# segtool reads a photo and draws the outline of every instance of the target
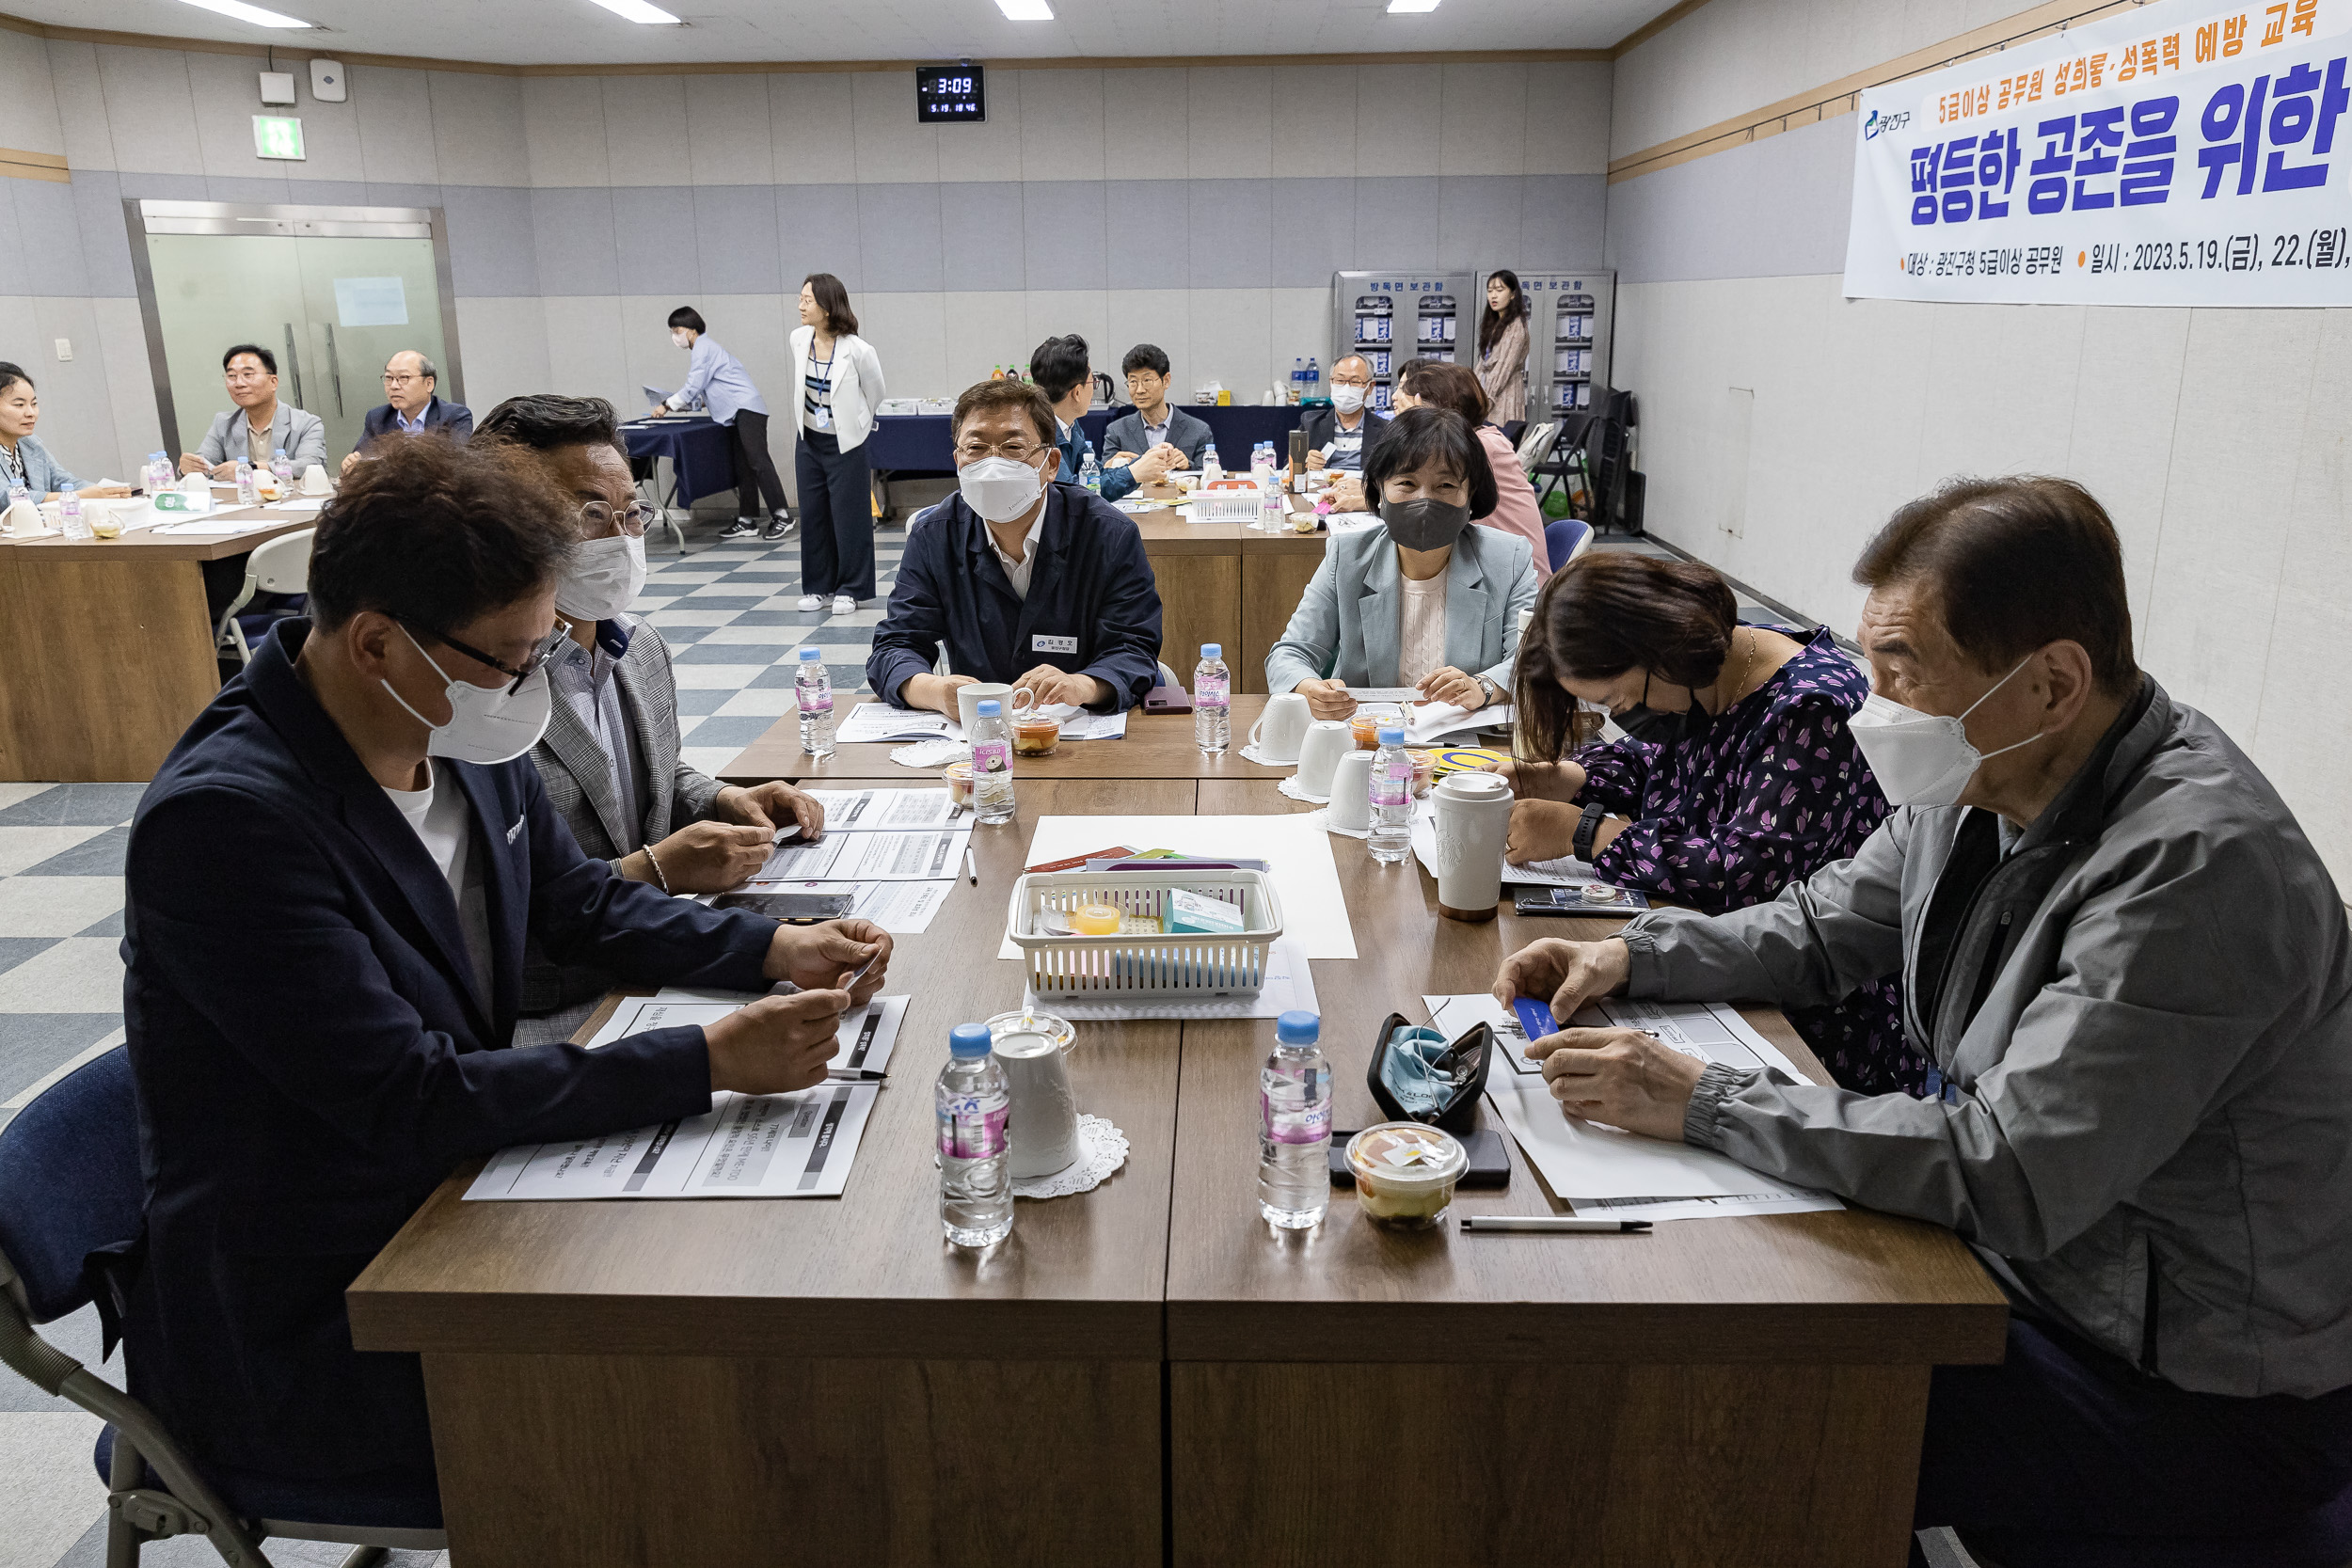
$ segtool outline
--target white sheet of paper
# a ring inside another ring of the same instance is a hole
[[[161,534],[199,534],[219,536],[235,535],[278,526],[275,521],[264,519],[238,520],[215,520],[206,518],[165,524],[154,531]]]
[[[710,1024],[732,1013],[762,994],[669,988],[652,997],[625,997],[610,1021],[587,1042],[587,1049],[596,1049],[627,1036],[661,1028]],[[837,1069],[886,1069],[910,1000],[902,995],[877,995],[863,1008],[845,1014],[836,1033],[837,1049],[829,1065]]]
[[[824,832],[941,829],[950,826],[948,791],[942,789],[813,789],[806,792],[826,810]]]
[[[1837,1199],[1771,1180],[1721,1154],[1686,1144],[1666,1142],[1573,1118],[1562,1112],[1541,1077],[1515,1073],[1500,1077],[1489,1073],[1487,1097],[1529,1160],[1540,1170],[1553,1193],[1575,1206],[1596,1199],[1642,1198],[1761,1198],[1776,1203],[1804,1199],[1808,1207],[1839,1208]],[[1711,1212],[1739,1212],[1726,1205]]]
[[[789,1095],[750,1096],[721,1092],[707,1115],[595,1138],[509,1148],[495,1155],[465,1194],[468,1200],[645,1199],[689,1197],[804,1197],[839,1196],[845,1189],[862,1133],[882,1085],[874,1084],[830,1083]]]
[[[1171,999],[1141,999],[1131,1001],[1090,1001],[1058,997],[1041,997],[1025,986],[1025,1006],[1074,1022],[1121,1022],[1144,1019],[1200,1021],[1274,1018],[1292,1008],[1320,1013],[1310,964],[1294,938],[1286,937],[1276,943],[1268,959],[1266,983],[1256,995],[1213,997],[1193,1001]]]
[[[1409,746],[1430,745],[1443,736],[1512,722],[1513,709],[1509,704],[1493,705],[1473,710],[1444,703],[1417,703],[1406,708],[1406,740]]]
[[[911,880],[947,879],[960,873],[971,831],[969,825],[958,829],[909,832],[886,830],[825,834],[813,844],[789,840],[777,845],[763,868],[744,885],[747,890],[765,891],[778,882]]]
[[[922,935],[929,927],[954,884],[953,880],[890,881],[860,883],[806,880],[761,886],[760,893],[852,896],[851,917],[872,921],[893,935]]]
[[[1674,1048],[1705,1062],[1719,1063],[1742,1070],[1762,1068],[1778,1071],[1790,1084],[1813,1083],[1782,1051],[1751,1026],[1731,1004],[1708,1002],[1672,1003],[1625,997],[1608,997],[1582,1007],[1569,1022],[1574,1027],[1621,1027],[1644,1030]],[[1501,1057],[1520,1074],[1540,1079],[1541,1064],[1523,1055],[1528,1037],[1514,1012],[1487,993],[1422,996],[1433,1025],[1452,1037],[1482,1022],[1490,1024],[1508,1048]]]
[[[409,320],[403,279],[400,276],[336,277],[332,280],[340,325],[347,327],[407,325]]]
[[[899,708],[884,702],[861,702],[835,726],[836,745],[944,737],[961,740],[964,738],[961,723],[939,713]]]
[[[327,498],[295,498],[269,504],[265,510],[293,514],[314,514],[323,510],[327,501]]]
[[[1283,911],[1285,933],[1299,939],[1308,958],[1355,958],[1358,953],[1328,837],[1306,814],[1262,816],[1049,816],[1039,818],[1024,864],[1039,864],[1120,844],[1135,849],[1168,848],[1206,857],[1264,860]],[[1008,938],[999,948],[1001,958],[1019,958],[1021,950]]]

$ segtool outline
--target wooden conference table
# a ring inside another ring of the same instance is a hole
[[[1179,510],[1133,514],[1154,574],[1163,607],[1163,641],[1159,656],[1187,687],[1202,643],[1216,642],[1224,647],[1233,692],[1265,692],[1265,656],[1288,625],[1310,579],[1324,559],[1327,532],[1269,534],[1246,524],[1190,523]],[[1136,492],[1143,499],[1170,499],[1179,492],[1160,485]]]
[[[439,1189],[349,1291],[358,1346],[422,1353],[453,1559],[471,1568],[546,1563],[1453,1563],[1874,1565],[1902,1562],[1931,1367],[2001,1358],[2005,1304],[1965,1247],[1941,1228],[1863,1211],[1675,1223],[1644,1239],[1383,1233],[1343,1191],[1315,1232],[1278,1237],[1256,1216],[1256,1070],[1272,1042],[1271,1022],[1087,1023],[1071,1061],[1080,1107],[1112,1119],[1132,1141],[1126,1167],[1089,1195],[1020,1206],[1012,1238],[980,1259],[946,1248],[938,1228],[930,1090],[950,1025],[1018,1005],[1022,967],[994,959],[1008,895],[1041,815],[1273,813],[1298,810],[1266,777],[1019,777],[1015,824],[974,832],[979,886],[959,881],[927,934],[898,939],[888,989],[913,996],[892,1072],[837,1202],[461,1203],[470,1165]],[[1414,864],[1378,868],[1354,840],[1332,840],[1359,958],[1313,964],[1343,1129],[1378,1119],[1363,1074],[1380,1019],[1431,993],[1484,990],[1503,953],[1539,936],[1605,936],[1615,921],[1440,922],[1433,884]],[[1515,1148],[1509,1189],[1458,1195],[1455,1213],[1559,1212]],[[1775,1010],[1746,1014],[1810,1073],[1820,1068]],[[1152,755],[1160,720],[1136,720],[1133,739],[1074,746]],[[869,784],[924,788],[930,777],[897,768]]]
[[[165,534],[143,529],[111,540],[0,539],[0,781],[142,782],[150,780],[186,727],[220,689],[201,563],[244,554],[277,536],[315,526],[316,515],[232,508],[211,515],[222,522],[270,518],[271,527],[237,534]],[[215,496],[234,499],[233,488],[215,487]]]

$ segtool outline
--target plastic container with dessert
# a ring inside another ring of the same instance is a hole
[[[1367,1128],[1351,1137],[1345,1152],[1362,1211],[1371,1223],[1391,1229],[1422,1229],[1439,1225],[1449,1210],[1457,1182],[1467,1167],[1467,1150],[1460,1141],[1441,1129],[1409,1121],[1391,1121]]]

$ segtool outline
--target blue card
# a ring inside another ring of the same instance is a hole
[[[1512,1006],[1531,1043],[1545,1037],[1558,1032],[1564,1026],[1554,1021],[1548,1002],[1520,995],[1513,1000]]]

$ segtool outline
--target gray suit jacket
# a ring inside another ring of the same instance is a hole
[[[643,756],[647,801],[640,831],[643,842],[655,843],[691,822],[709,816],[723,785],[681,761],[675,680],[667,646],[654,628],[631,617],[629,643],[613,671],[626,716],[635,732]],[[613,794],[610,764],[601,743],[559,696],[552,703],[548,730],[531,753],[548,798],[587,855],[615,862],[623,856],[623,806]],[[521,1012],[542,1013],[601,994],[616,982],[602,971],[583,966],[557,966],[532,942],[527,947]]]
[[[1168,441],[1184,452],[1189,465],[1199,467],[1202,452],[1212,440],[1212,428],[1204,421],[1170,403]],[[1139,457],[1147,452],[1150,447],[1139,410],[1131,411],[1111,420],[1104,430],[1103,457],[1120,451],[1134,451]]]
[[[1265,666],[1269,693],[1289,692],[1303,679],[1337,677],[1351,686],[1388,688],[1399,686],[1401,574],[1395,546],[1385,525],[1332,536],[1326,554],[1281,638],[1269,652]],[[1523,538],[1472,523],[1456,542],[1447,567],[1445,657],[1448,664],[1468,673],[1483,675],[1507,691],[1517,653],[1518,611],[1532,607],[1536,592],[1531,545]]]
[[[318,417],[279,401],[272,425],[271,447],[285,450],[297,477],[311,464],[325,466],[327,460],[325,422]],[[242,408],[233,408],[215,415],[211,427],[197,451],[209,464],[233,461],[247,454],[247,417]]]

